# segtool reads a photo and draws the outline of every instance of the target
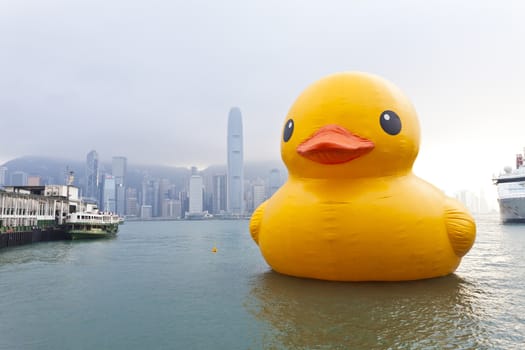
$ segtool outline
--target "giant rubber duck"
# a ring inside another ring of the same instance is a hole
[[[292,276],[335,281],[402,281],[423,279],[447,275],[455,271],[461,260],[474,243],[476,228],[474,220],[462,205],[413,173],[412,167],[419,150],[420,132],[417,114],[409,100],[395,85],[377,76],[359,72],[346,72],[328,76],[312,84],[298,97],[285,118],[281,141],[281,155],[289,173],[286,183],[271,197],[256,209],[250,221],[250,232],[267,263],[277,272]]]

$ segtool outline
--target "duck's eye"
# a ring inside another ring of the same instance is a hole
[[[401,130],[402,124],[401,126],[401,121],[399,117],[395,112],[389,110],[385,110],[387,111],[382,112],[380,118],[380,124],[383,130],[387,133],[391,135],[397,135]]]
[[[293,119],[290,119],[286,122],[283,133],[283,138],[284,142],[285,142],[289,141],[293,133],[294,128],[294,124]]]

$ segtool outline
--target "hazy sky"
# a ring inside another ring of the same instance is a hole
[[[420,117],[422,142],[415,170],[418,175],[447,190],[488,186],[493,173],[514,162],[514,155],[525,147],[525,6],[522,1],[277,1],[71,0],[0,0],[0,163],[21,155],[44,155],[81,159],[94,148],[105,161],[116,155],[126,155],[130,163],[156,163],[178,165],[225,163],[227,114],[231,106],[238,106],[243,113],[245,160],[280,159],[279,142],[285,115],[297,96],[307,85],[328,74],[340,71],[357,70],[378,74],[394,82],[410,97]]]

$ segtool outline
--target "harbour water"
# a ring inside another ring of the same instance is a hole
[[[521,349],[525,341],[525,225],[501,225],[497,215],[477,217],[478,233],[476,243],[455,274],[443,278],[403,283],[334,283],[299,279],[278,275],[269,269],[248,233],[248,221],[203,221],[129,222],[122,226],[118,236],[109,240],[46,242],[0,251],[0,349]]]

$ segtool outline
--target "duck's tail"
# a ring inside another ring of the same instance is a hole
[[[455,253],[459,257],[463,257],[471,248],[475,240],[476,232],[476,225],[474,219],[460,203],[451,198],[447,198],[445,205],[445,222],[449,240]]]
[[[250,222],[249,229],[252,237],[254,241],[258,244],[259,234],[262,220],[265,206],[266,206],[267,201],[265,201],[254,211],[251,217]]]

